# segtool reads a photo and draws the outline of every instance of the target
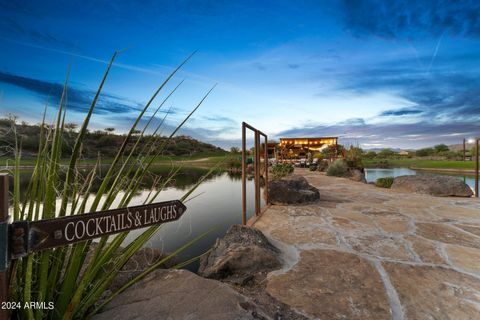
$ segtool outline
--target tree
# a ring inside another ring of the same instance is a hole
[[[70,132],[72,132],[79,126],[75,123],[66,123],[65,125],[65,129],[66,129]]]
[[[422,148],[424,149],[419,149],[415,151],[416,156],[421,157],[432,156],[435,152],[436,151],[432,148]]]
[[[240,153],[240,149],[237,147],[231,147],[230,150],[231,153],[234,154],[238,154]]]
[[[388,148],[384,148],[386,149],[382,149],[378,154],[378,157],[381,158],[390,158],[394,156],[395,154],[395,153],[392,149]]]
[[[116,129],[112,127],[108,127],[104,129],[107,134],[113,133],[115,130]]]
[[[447,145],[443,144],[439,144],[434,146],[435,152],[436,153],[444,152],[449,151],[449,149]]]
[[[374,151],[367,151],[369,152],[365,153],[364,157],[367,159],[374,159],[377,155],[378,154]]]
[[[337,155],[341,155],[342,154],[344,149],[342,145],[336,145],[338,146],[333,145],[329,145],[329,146],[325,148],[321,151],[324,157],[325,158],[329,159],[333,158]]]

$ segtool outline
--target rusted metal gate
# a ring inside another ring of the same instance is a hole
[[[479,151],[480,153],[479,146],[480,138],[476,138],[475,141],[476,146],[475,165],[475,197],[479,198]]]
[[[246,129],[249,129],[254,132],[254,156],[253,160],[254,172],[255,196],[255,217],[259,217],[262,211],[261,204],[260,174],[261,160],[261,151],[260,136],[264,137],[264,163],[265,201],[268,206],[268,139],[267,135],[250,125],[242,121],[242,221],[243,225],[247,225],[247,217],[246,213],[247,209],[246,204],[246,192],[247,166],[246,159],[247,161],[246,146]]]

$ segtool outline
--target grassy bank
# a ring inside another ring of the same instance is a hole
[[[230,155],[228,152],[208,152],[200,153],[190,156],[156,156],[152,165],[168,165],[172,163],[172,161],[179,162],[184,162],[188,164],[203,166],[207,165],[212,166],[223,160]],[[29,166],[34,166],[36,162],[36,157],[23,157],[20,162],[20,166],[28,167]],[[0,166],[14,166],[14,158],[0,157]],[[77,163],[80,165],[95,165],[98,160],[94,158],[89,159],[82,159]],[[105,165],[111,164],[115,158],[107,157],[105,158],[101,158],[101,163]],[[66,159],[60,159],[60,164],[68,165],[69,159],[65,158]]]
[[[476,164],[472,161],[460,161],[438,160],[411,159],[397,159],[377,160],[379,159],[368,160],[364,159],[362,162],[366,168],[372,168],[381,167],[384,162],[387,161],[390,167],[406,167],[410,168],[431,169],[437,169],[460,170],[474,170]]]

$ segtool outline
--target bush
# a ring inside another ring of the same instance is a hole
[[[376,166],[376,167],[384,169],[391,168],[391,165],[389,161],[385,160],[381,160],[375,164]]]
[[[425,148],[417,150],[416,150],[415,154],[417,155],[415,156],[422,157],[431,156],[435,154],[435,150],[432,148]]]
[[[325,172],[327,169],[329,165],[329,161],[325,160],[321,160],[321,162],[320,160],[317,166],[317,170],[321,172]]]
[[[460,150],[460,152],[456,151],[443,151],[445,152],[441,152],[437,155],[444,157],[449,160],[462,160],[463,158],[463,154]]]
[[[377,154],[378,158],[386,159],[384,158],[392,158],[395,154],[396,153],[392,150],[388,148],[382,150]]]
[[[364,157],[367,159],[373,159],[377,157],[377,153],[374,151],[367,151],[369,152],[365,153]]]
[[[328,167],[326,175],[331,176],[344,177],[346,176],[348,172],[348,168],[347,165],[344,160],[336,160]]]
[[[449,151],[449,147],[447,145],[443,144],[438,144],[440,145],[435,145],[434,147],[435,153],[438,153],[445,152]]]
[[[294,169],[294,167],[292,164],[282,163],[278,163],[274,165],[273,165],[271,171],[272,169],[272,175],[273,179],[279,179],[289,174],[293,173]]]
[[[379,187],[386,188],[390,188],[393,183],[394,179],[394,177],[387,177],[383,178],[378,178],[375,183],[376,186]]]
[[[312,171],[316,171],[317,169],[317,164],[312,164],[309,166],[309,170]]]
[[[98,139],[97,146],[98,147],[117,147],[118,143],[118,139],[116,136],[112,135],[103,135]]]
[[[241,158],[232,156],[233,157],[229,157],[225,162],[225,166],[228,168],[226,169],[241,169],[242,165]]]

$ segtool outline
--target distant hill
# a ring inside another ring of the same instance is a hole
[[[362,148],[363,150],[368,151],[373,151],[378,153],[378,152],[383,150],[385,149],[389,149],[395,152],[399,152],[403,150],[404,150],[406,149],[396,148]],[[409,151],[408,149],[407,151]]]
[[[22,148],[22,157],[35,156],[38,151],[39,138],[40,132],[40,126],[23,123],[13,126],[11,120],[7,119],[0,119],[0,144],[1,156],[5,156],[10,157],[14,155],[15,137],[15,131]],[[103,157],[114,157],[126,136],[114,134],[114,128],[106,128],[104,132],[100,130],[88,132],[84,140],[83,151],[83,156],[87,158],[96,158],[99,154]],[[226,151],[216,146],[202,142],[188,136],[177,136],[170,140],[163,151],[162,155],[191,156],[198,154],[224,154]],[[62,144],[62,157],[69,157],[77,135],[75,124],[67,124],[65,131],[65,138]],[[138,138],[135,136],[130,139],[127,149],[132,147]],[[161,137],[157,145],[159,146],[168,139],[165,137]],[[141,142],[151,138],[151,136],[143,136]]]
[[[453,145],[448,145],[449,150],[454,151],[462,151],[463,149],[463,144],[455,144]],[[404,150],[406,151],[413,152],[417,149],[410,149],[392,148],[387,148],[389,149],[393,150],[395,152],[399,152]],[[378,152],[382,150],[387,149],[385,148],[363,148],[363,150],[369,151],[373,151]],[[474,147],[474,144],[472,143],[466,143],[466,149],[469,150]],[[431,148],[435,147],[433,146],[429,147]],[[417,148],[420,149],[424,149],[422,148]]]
[[[455,151],[462,151],[463,149],[463,144],[457,144],[453,145],[450,145],[448,146],[450,150]],[[469,150],[473,148],[474,146],[474,144],[472,143],[466,143],[466,149]]]

